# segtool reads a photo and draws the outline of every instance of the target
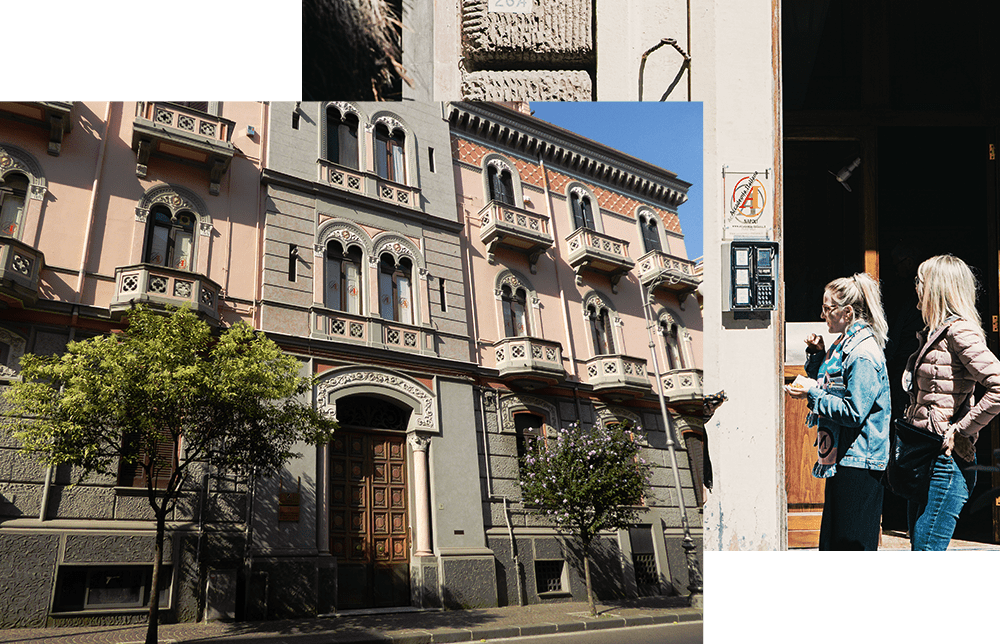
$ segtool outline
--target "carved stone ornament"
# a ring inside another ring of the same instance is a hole
[[[318,257],[322,257],[325,249],[323,244],[316,243],[318,244],[314,244],[314,256]]]
[[[426,451],[432,438],[429,436],[412,433],[408,435],[407,439],[413,451]]]
[[[361,118],[360,113],[356,107],[349,103],[341,101],[335,101],[328,103],[328,106],[333,106],[339,110],[342,118],[348,113],[352,113],[356,115],[360,122]]]
[[[594,408],[600,425],[605,426],[610,423],[629,421],[635,429],[641,427],[640,417],[636,414],[623,408],[617,407],[609,407],[602,406]]]
[[[539,397],[516,394],[509,394],[501,398],[500,403],[501,409],[502,431],[515,432],[515,426],[513,416],[514,411],[520,411],[525,410],[542,414],[546,419],[546,423],[550,426],[558,426],[558,417],[555,405]]]
[[[418,408],[414,408],[414,424],[417,429],[437,432],[438,428],[434,395],[420,384],[405,377],[385,371],[361,368],[351,368],[322,379],[317,386],[317,407],[319,412],[329,418],[336,419],[336,401],[331,399],[338,391],[359,386],[373,386],[398,392],[403,395],[400,401],[411,406],[414,399],[418,402]]]
[[[496,290],[498,297],[505,285],[510,287],[512,292],[515,292],[518,288],[522,288],[527,292],[533,291],[528,284],[520,277],[511,271],[505,271],[497,281]]]
[[[145,222],[149,212],[154,206],[165,205],[173,216],[184,209],[191,212],[198,218],[201,235],[210,235],[213,227],[212,220],[204,203],[193,193],[182,187],[164,184],[152,188],[145,193],[136,210],[136,220]]]
[[[31,154],[13,145],[5,144],[0,147],[0,183],[2,183],[2,177],[10,172],[21,172],[27,176],[30,186],[29,194],[30,198],[38,200],[44,199],[47,192],[47,183],[40,166]]]
[[[507,161],[498,157],[491,157],[487,162],[487,166],[492,166],[496,167],[498,171],[502,172],[504,170],[510,172],[513,178],[515,173]]]
[[[11,332],[6,329],[0,328],[0,343],[6,343],[10,348],[6,364],[0,364],[0,377],[17,377],[20,372],[20,359],[24,353],[26,345],[25,339]]]
[[[382,124],[386,126],[390,133],[397,129],[398,129],[406,133],[406,129],[401,122],[394,118],[386,115],[376,117],[373,121],[374,124]]]
[[[199,221],[200,236],[210,237],[213,230],[213,225],[211,221]]]
[[[422,257],[409,241],[397,235],[381,237],[376,243],[378,243],[377,250],[372,254],[376,257],[380,257],[384,253],[390,253],[397,261],[402,256],[410,257],[414,262],[417,268],[425,268]]]
[[[599,313],[602,308],[607,308],[611,310],[605,303],[604,299],[599,295],[595,293],[591,293],[590,295],[584,298],[583,305],[583,309],[584,319],[590,319],[589,307],[593,306],[598,313]]]
[[[571,195],[575,195],[582,200],[585,197],[589,197],[589,193],[582,187],[578,185],[571,187],[569,191]]]

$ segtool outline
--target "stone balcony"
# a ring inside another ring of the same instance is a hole
[[[17,120],[28,122],[49,129],[48,155],[59,156],[64,135],[71,131],[73,122],[73,113],[74,102],[0,102],[0,111]]]
[[[617,294],[617,285],[622,276],[626,274],[634,267],[635,263],[628,255],[628,242],[585,228],[580,228],[566,238],[568,253],[568,262],[575,271],[577,284],[582,284],[582,271],[588,270],[607,275],[611,282],[613,292]]]
[[[528,390],[554,385],[564,380],[566,375],[562,360],[562,349],[560,343],[526,336],[519,336],[500,339],[493,344],[497,368],[501,379],[518,388]]]
[[[322,308],[316,307],[312,308],[311,337],[333,340],[382,349],[402,351],[431,356],[437,355],[437,338],[433,330],[428,328]]]
[[[169,102],[139,102],[133,123],[132,148],[137,154],[136,175],[145,178],[150,156],[156,154],[167,156],[205,167],[210,173],[209,192],[213,195],[219,195],[221,178],[228,169],[235,153],[235,146],[230,142],[236,124],[229,120]]]
[[[0,299],[11,305],[19,307],[36,302],[37,296],[40,272],[44,264],[44,255],[32,247],[18,240],[11,237],[0,235]]]
[[[125,311],[135,303],[145,303],[154,308],[178,307],[186,305],[212,323],[219,322],[219,295],[221,287],[213,281],[197,273],[149,264],[137,264],[137,265],[116,268],[115,293],[110,305],[111,312],[115,314]]]
[[[700,406],[704,398],[703,385],[703,370],[699,369],[689,368],[668,371],[662,374],[661,379],[665,401],[669,404],[694,403]]]
[[[397,183],[383,178],[374,173],[354,169],[323,159],[318,159],[318,165],[320,182],[345,191],[373,198],[396,205],[414,209],[421,209],[421,193],[419,188]]]
[[[658,289],[673,293],[680,297],[697,289],[701,282],[701,278],[696,272],[696,265],[693,261],[673,256],[658,250],[654,250],[640,257],[637,262],[639,279],[642,285],[652,291]]]
[[[586,382],[592,386],[597,394],[614,401],[619,401],[642,396],[651,391],[651,385],[647,374],[646,360],[618,354],[596,356],[585,362],[585,372]]]
[[[554,245],[554,239],[550,231],[548,216],[531,212],[497,201],[490,201],[479,213],[482,225],[480,232],[480,239],[486,245],[489,263],[494,264],[496,249],[502,246],[527,254],[531,273],[536,273],[536,263],[540,255]]]

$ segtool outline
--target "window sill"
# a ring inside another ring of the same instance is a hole
[[[572,598],[572,593],[565,591],[562,590],[558,591],[551,591],[537,594],[540,599],[551,599]]]
[[[144,497],[148,495],[148,489],[143,487],[116,486],[114,488],[116,496],[121,496],[125,497],[134,496],[142,496]],[[152,491],[158,496],[164,496],[166,493],[166,489],[156,488]]]

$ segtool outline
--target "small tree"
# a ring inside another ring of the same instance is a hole
[[[69,344],[63,356],[23,356],[21,378],[5,392],[12,420],[7,429],[21,444],[23,452],[50,466],[70,464],[82,467],[81,481],[92,472],[116,474],[120,468],[141,472],[156,525],[155,544],[146,643],[156,643],[159,612],[159,584],[166,520],[179,499],[186,483],[194,482],[200,462],[241,475],[274,475],[291,456],[294,443],[301,441],[314,443],[326,440],[335,425],[299,398],[311,391],[312,378],[299,376],[300,363],[263,335],[241,322],[217,335],[188,308],[157,314],[140,304],[128,314],[126,330]]]
[[[639,446],[626,426],[596,427],[588,430],[572,425],[558,431],[553,439],[536,438],[529,446],[528,454],[522,459],[521,486],[524,503],[552,520],[560,530],[569,534],[577,541],[583,556],[585,582],[591,614],[596,615],[590,572],[591,545],[600,531],[624,528],[637,522],[637,507],[641,506],[648,487],[651,468],[639,455]]]

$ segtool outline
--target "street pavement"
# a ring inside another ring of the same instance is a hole
[[[396,644],[430,644],[440,642],[466,642],[534,635],[588,631],[685,622],[702,624],[703,610],[689,607],[687,597],[651,597],[630,600],[599,602],[597,617],[591,617],[586,602],[565,602],[538,604],[527,606],[461,610],[356,611],[325,617],[255,622],[161,624],[159,631],[160,642],[202,642],[206,644],[278,644],[359,644],[392,642]],[[0,630],[0,643],[63,644],[139,644],[144,641],[146,626],[95,626]],[[606,641],[623,641],[610,633]]]

